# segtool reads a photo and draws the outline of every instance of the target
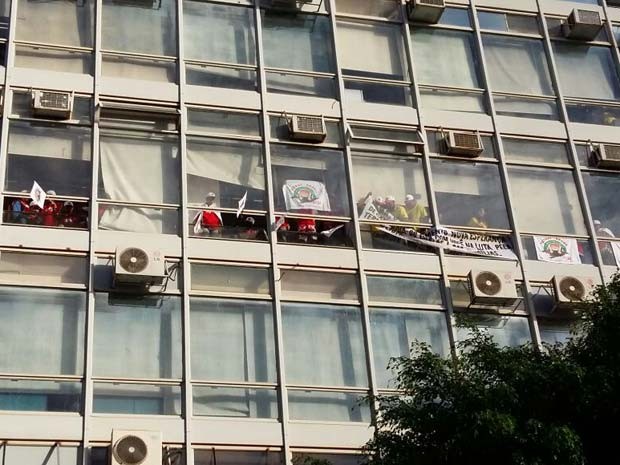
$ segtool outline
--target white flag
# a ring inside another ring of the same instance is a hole
[[[330,238],[335,232],[344,227],[344,224],[342,224],[327,230],[322,231],[318,234],[325,236],[325,237]]]
[[[246,204],[247,198],[247,191],[246,191],[243,197],[239,200],[238,204],[238,208],[236,213],[236,217],[239,218],[240,215],[244,209]]]
[[[193,231],[195,235],[199,235],[202,231],[202,220],[201,222],[202,216],[202,211],[198,211],[193,220],[194,224]]]
[[[274,224],[272,230],[275,231],[279,230],[280,227],[284,224],[286,220],[284,216],[280,216]]]
[[[30,193],[30,198],[33,200],[35,204],[41,208],[44,208],[44,205],[47,194],[35,180]]]

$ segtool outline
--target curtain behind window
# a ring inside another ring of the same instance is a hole
[[[477,64],[472,48],[473,36],[470,32],[452,31],[426,28],[412,30],[412,45],[418,80],[423,84],[473,88],[479,88],[480,86],[476,70]]]
[[[184,38],[185,56],[189,59],[244,64],[255,64],[255,32],[252,8],[238,7],[186,0],[183,5],[184,11]]]
[[[488,35],[483,35],[483,43],[487,66],[489,71],[492,90],[500,92],[523,93],[541,95],[553,95],[550,76],[545,54],[541,41],[534,39],[526,39],[511,37],[503,37]]]
[[[558,43],[553,43],[553,47],[559,75],[560,85],[566,96],[573,97],[601,99],[611,100],[620,98],[620,84],[611,53],[611,48],[585,45]]]
[[[0,371],[7,373],[62,375],[81,375],[83,371],[83,355],[84,321],[86,301],[85,294],[80,292],[2,287],[0,291],[0,318],[2,322],[0,326]]]

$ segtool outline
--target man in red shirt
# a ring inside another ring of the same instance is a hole
[[[221,215],[219,211],[215,211],[212,209],[217,208],[215,201],[215,193],[209,192],[206,197],[203,210],[197,215],[195,221],[200,223],[200,227],[195,229],[195,232],[198,228],[200,233],[207,235],[219,235],[223,224]]]

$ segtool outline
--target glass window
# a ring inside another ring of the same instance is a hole
[[[444,11],[439,20],[438,24],[443,25],[448,25],[462,27],[471,27],[471,23],[470,19],[469,10],[465,8],[456,8],[446,7]]]
[[[486,29],[507,32],[534,34],[539,34],[540,32],[537,19],[535,16],[531,16],[492,12],[484,11],[478,11],[478,17],[481,29]]]
[[[80,463],[78,447],[62,446],[56,445],[50,446],[4,445],[5,451],[3,457],[4,465],[17,465],[21,464],[36,465],[76,465]]]
[[[3,379],[0,382],[0,410],[13,411],[63,412],[81,412],[82,396],[82,386],[81,382],[55,381],[43,381]]]
[[[14,252],[4,250],[0,252],[0,281],[18,284],[81,284],[86,285],[87,261],[83,256],[67,256],[31,253]]]
[[[252,136],[260,137],[261,134],[260,127],[259,115],[254,113],[242,113],[209,109],[207,110],[188,108],[187,112],[188,116],[188,131],[208,134],[223,135],[229,135]]]
[[[350,14],[380,17],[386,19],[398,21],[400,18],[400,3],[396,0],[336,0],[336,9],[338,13]]]
[[[334,78],[328,77],[323,77],[299,75],[292,73],[280,71],[267,71],[267,88],[268,92],[279,93],[285,93],[297,95],[311,95],[326,98],[335,98],[336,94],[335,87],[336,84]]]
[[[513,317],[493,315],[467,315],[466,319],[471,323],[475,324],[478,328],[489,333],[494,342],[500,346],[509,346],[514,347],[532,342],[528,319],[524,317]],[[470,336],[469,330],[465,327],[457,326],[456,331],[456,338],[461,341]]]
[[[120,3],[114,0],[103,0],[102,21],[102,48],[106,50],[130,52],[166,56],[177,56],[176,6],[176,0],[161,0],[156,3],[134,2],[124,2]]]
[[[344,96],[345,100],[351,104],[364,102],[367,103],[408,106],[412,106],[412,96],[409,84],[399,84],[397,85],[374,82],[350,80],[345,80],[345,91]]]
[[[364,343],[361,322],[360,308],[312,304],[297,304],[287,303],[282,305],[285,365],[288,383],[295,384],[334,386],[367,386],[367,380]]]
[[[91,129],[74,126],[54,126],[49,124],[11,121],[9,128],[8,156],[5,186],[5,190],[15,192],[30,191],[35,180],[46,190],[52,190],[58,195],[90,197],[91,187]]]
[[[19,0],[18,5],[16,40],[72,46],[93,47],[94,23],[93,9],[95,1],[87,0],[76,2],[66,0],[47,2],[43,2],[31,0]]]
[[[568,164],[567,146],[563,143],[518,139],[503,138],[503,142],[504,150],[506,157],[509,161],[516,161],[536,163],[536,162],[562,164]]]
[[[398,221],[418,223],[429,223],[429,219],[427,207],[428,203],[422,159],[415,157],[403,157],[357,152],[353,154],[354,194],[359,212],[363,211],[370,194],[383,220],[390,221]],[[376,175],[381,172],[381,176]]]
[[[362,465],[365,461],[365,457],[361,455],[345,454],[309,453],[293,452],[293,460],[295,464],[298,459],[300,464],[303,464],[306,457],[313,459],[327,461],[333,465]]]
[[[412,46],[417,77],[421,84],[450,86],[456,87],[477,88],[481,87],[478,75],[479,64],[474,51],[473,34],[469,32],[427,28],[421,28],[412,30]]]
[[[550,120],[559,120],[559,115],[555,99],[532,98],[512,95],[499,95],[495,94],[493,98],[496,109],[496,113],[501,116],[508,116]]]
[[[81,292],[26,288],[0,287],[0,318],[3,323],[0,327],[0,372],[26,374],[67,375],[79,375],[83,374],[84,327],[86,296]]]
[[[509,167],[510,186],[518,223],[521,231],[551,234],[571,234],[586,235],[586,231],[579,200],[572,172],[568,171],[520,167]]]
[[[560,85],[565,95],[571,97],[614,100],[620,98],[620,84],[610,48],[604,47],[558,42],[554,42],[553,46],[559,77]]]
[[[255,29],[252,8],[190,0],[183,0],[184,24],[184,36],[185,58],[193,60],[222,62],[234,64],[241,64],[254,65],[256,58]]]
[[[93,74],[94,64],[93,55],[89,52],[74,50],[45,49],[35,45],[24,45],[16,44],[15,49],[15,67],[23,68],[48,70],[58,72],[84,74]],[[6,44],[0,44],[0,66],[4,66],[5,50]]]
[[[209,292],[224,293],[249,294],[270,295],[270,271],[266,268],[219,265],[200,263],[191,263],[191,270],[192,290]]]
[[[388,363],[392,357],[406,357],[410,355],[411,344],[415,341],[429,344],[432,350],[443,357],[450,356],[450,347],[447,326],[446,315],[442,312],[417,311],[413,310],[384,310],[373,308],[370,312],[370,319],[372,342],[377,381],[380,387],[394,387],[390,382],[396,375],[388,369]]]
[[[553,345],[557,343],[566,343],[572,337],[571,332],[573,323],[569,321],[558,321],[542,319],[538,318],[538,323],[539,333],[542,342]]]
[[[439,281],[435,279],[409,278],[386,276],[367,275],[367,283],[369,298],[372,303],[397,303],[435,305],[441,305],[442,303]]]
[[[269,67],[320,72],[331,72],[333,67],[331,30],[329,17],[320,15],[295,14],[297,15],[283,14],[275,10],[261,10],[263,15],[263,44],[265,52],[265,65]]]
[[[427,108],[448,111],[456,111],[476,113],[484,113],[486,109],[482,91],[474,92],[470,92],[459,90],[420,87],[421,101],[421,106]]]
[[[193,204],[204,204],[208,193],[216,194],[214,202],[210,204],[211,208],[232,208],[237,209],[239,200],[247,193],[246,210],[265,210],[265,190],[264,167],[262,145],[258,143],[193,137],[189,137],[187,141],[187,178],[188,201]]]
[[[384,79],[407,80],[408,74],[405,57],[404,45],[400,26],[357,21],[341,21],[337,23],[338,31],[338,51],[342,70],[345,75]],[[364,53],[360,53],[360,44],[364,44]]]
[[[497,165],[466,162],[458,162],[443,160],[432,160],[431,164],[438,206],[440,224],[484,228],[509,229],[509,224]]]
[[[256,382],[276,382],[275,349],[272,304],[269,302],[191,298],[191,335],[192,375],[194,379],[215,381]]]
[[[254,418],[267,418],[274,419],[278,418],[277,392],[273,389],[262,389],[212,386],[193,386],[193,397],[194,415],[203,416]]]
[[[282,269],[280,272],[280,280],[282,288],[282,298],[289,300],[310,300],[314,299],[321,300],[358,300],[358,280],[357,275],[346,273],[331,273],[319,271],[308,271],[288,269]]]
[[[330,421],[341,422],[359,422],[370,423],[370,413],[368,405],[365,404],[361,394],[333,392],[326,391],[296,390],[288,389],[289,412],[290,420]]]
[[[571,122],[602,125],[611,126],[620,126],[620,107],[613,105],[602,105],[598,103],[581,102],[567,102],[566,105],[568,117]]]
[[[98,376],[132,378],[180,378],[182,372],[181,313],[181,298],[177,297],[152,295],[144,296],[136,296],[116,294],[97,293],[95,300],[94,343],[94,374]]]
[[[346,216],[350,214],[343,153],[339,151],[315,149],[311,150],[287,146],[271,145],[271,157],[276,211],[303,214],[316,214]]]
[[[167,204],[178,204],[180,196],[178,141],[176,136],[165,136],[143,133],[127,133],[105,131],[100,138],[100,171],[98,195],[101,200],[113,200],[140,203]],[[103,229],[161,233],[166,233],[164,213],[160,210],[153,210],[109,205],[101,214],[99,227]]]
[[[597,236],[600,237],[616,237],[620,232],[620,211],[617,207],[617,195],[620,190],[620,176],[616,175],[588,172],[583,172],[583,177],[585,186]]]
[[[483,34],[482,38],[489,77],[492,89],[497,92],[520,93],[540,95],[554,95],[549,71],[542,41],[534,39],[530,39]]]
[[[181,415],[181,387],[174,385],[158,385],[111,383],[99,383],[95,382],[93,390],[93,413],[121,414],[160,415]]]
[[[246,465],[283,465],[282,456],[281,452],[255,451],[241,451],[227,450],[205,449],[195,449],[194,454],[194,465],[237,465],[241,464]]]

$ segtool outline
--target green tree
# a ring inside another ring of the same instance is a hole
[[[366,446],[369,465],[486,465],[592,465],[618,463],[615,440],[620,432],[620,277],[616,276],[610,284],[597,290],[592,302],[587,304],[571,341],[564,345],[547,346],[541,351],[531,345],[516,347],[498,347],[487,333],[474,330],[471,337],[459,344],[458,356],[453,359],[442,359],[425,344],[414,343],[410,357],[395,358],[389,363],[396,374],[396,386],[402,393],[397,396],[383,396],[377,399],[378,409],[377,428],[373,438]]]

